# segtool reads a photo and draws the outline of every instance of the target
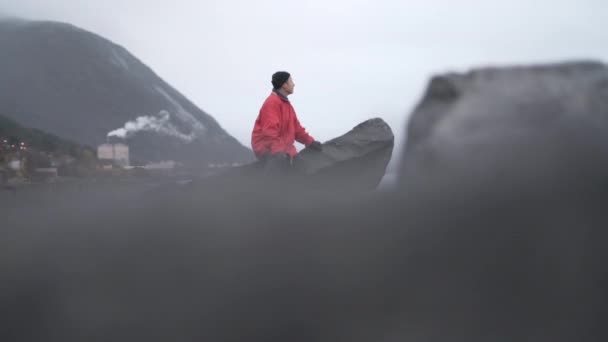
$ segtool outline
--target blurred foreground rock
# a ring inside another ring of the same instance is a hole
[[[165,192],[136,196],[127,189],[100,197],[101,190],[79,192],[69,200],[58,197],[51,205],[39,206],[35,202],[1,214],[3,238],[0,242],[0,341],[150,341],[263,341],[267,342],[478,341],[607,341],[608,331],[605,324],[608,217],[606,213],[608,164],[603,135],[605,113],[605,68],[598,64],[568,64],[542,67],[492,69],[436,78],[412,119],[398,191],[365,194],[301,191],[290,182],[256,193],[238,183],[246,177],[215,177],[183,187],[193,191],[167,197]],[[366,165],[386,165],[393,139],[380,121],[373,121],[325,145],[323,153],[301,152],[300,179],[339,169],[345,160],[352,172]],[[372,187],[382,174],[371,168],[364,180],[347,179],[344,184]],[[234,170],[252,175],[256,165]]]
[[[431,184],[443,184],[455,191],[480,192],[518,192],[523,196],[527,194],[549,196],[575,188],[596,187],[597,180],[607,174],[608,140],[608,69],[604,64],[591,62],[575,62],[551,65],[478,69],[464,74],[448,74],[437,76],[432,79],[424,96],[411,115],[400,173],[400,184],[409,189],[421,188]]]

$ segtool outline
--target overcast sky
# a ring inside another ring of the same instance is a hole
[[[68,22],[101,35],[125,47],[205,111],[215,117],[226,130],[249,147],[251,130],[260,106],[271,90],[270,77],[275,70],[287,70],[292,74],[296,87],[291,99],[301,122],[316,139],[325,141],[345,132],[364,119],[380,116],[391,125],[401,145],[407,116],[419,98],[432,74],[455,70],[464,71],[476,66],[501,65],[583,59],[608,60],[608,0],[535,0],[486,1],[460,0],[317,0],[295,1],[257,0],[174,0],[170,1],[144,0],[0,0],[0,13],[34,19],[46,19]]]

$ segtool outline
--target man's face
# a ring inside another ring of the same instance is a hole
[[[289,77],[289,79],[283,84],[282,88],[288,95],[293,93],[295,85],[291,77]]]

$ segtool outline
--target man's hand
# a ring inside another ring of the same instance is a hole
[[[318,141],[313,141],[308,147],[314,150],[318,151],[322,151],[322,144]]]

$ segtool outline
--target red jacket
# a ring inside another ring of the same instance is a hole
[[[293,142],[297,141],[307,146],[311,144],[314,140],[301,125],[298,120],[294,109],[290,102],[273,91],[261,107],[259,115],[255,123],[252,134],[252,147],[255,154],[259,158],[264,154],[269,152],[273,154],[284,152],[294,156],[298,153],[297,152]]]

